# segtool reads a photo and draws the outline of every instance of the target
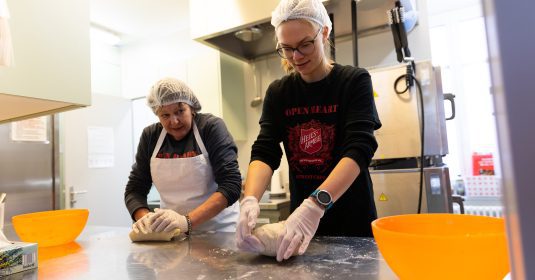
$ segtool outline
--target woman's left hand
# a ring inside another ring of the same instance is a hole
[[[289,258],[298,246],[300,246],[297,254],[301,255],[305,252],[319,225],[320,220],[324,214],[324,210],[318,205],[310,199],[305,199],[301,205],[290,215],[285,224],[285,230],[278,238],[277,261],[281,261]]]
[[[163,209],[155,208],[155,214],[150,217],[151,230],[154,232],[167,232],[172,231],[176,229],[180,229],[181,233],[186,233],[188,230],[188,225],[187,218],[170,209]]]
[[[142,233],[146,234],[149,232],[150,228],[150,217],[155,214],[152,212],[148,212],[134,223],[132,227],[132,230],[136,233],[142,232]]]

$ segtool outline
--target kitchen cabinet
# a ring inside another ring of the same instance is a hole
[[[199,100],[202,107],[201,112],[214,114],[219,117],[222,117],[221,102],[221,86],[220,71],[219,52],[208,48],[194,42],[198,47],[192,55],[187,60],[187,83]]]
[[[245,110],[246,106],[245,81],[245,67],[249,67],[245,63],[223,53],[220,53],[221,92],[222,102],[222,109],[223,117],[228,128],[235,140],[247,141],[247,137],[246,114]]]
[[[0,123],[55,113],[89,105],[91,101],[90,51],[89,32],[89,0],[72,1],[68,0],[51,0],[47,1],[29,0],[7,0],[11,15],[9,21],[11,29],[14,53],[14,65],[10,67],[0,67]]]
[[[264,0],[260,1],[240,0],[221,0],[217,1],[203,0],[197,0],[195,1],[189,1],[190,15],[190,25],[192,38],[198,39],[226,30],[242,26],[246,23],[251,23],[264,21],[270,18],[272,12],[279,2],[279,0]]]
[[[197,50],[197,54],[189,59],[187,73],[188,79],[188,83],[200,101],[203,108],[201,112],[211,113],[220,117],[224,120],[229,131],[236,141],[247,141],[246,116],[246,99],[245,86],[246,82],[245,69],[250,66],[245,63],[218,51],[210,49],[204,46],[200,46],[202,50]]]

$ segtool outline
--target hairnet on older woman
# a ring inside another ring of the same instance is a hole
[[[183,103],[188,104],[192,108],[195,113],[201,110],[201,105],[199,101],[190,88],[183,82],[177,79],[173,78],[165,78],[160,80],[153,85],[147,98],[147,104],[152,110],[156,115],[159,108],[170,104],[179,103]]]
[[[282,0],[272,13],[271,24],[276,28],[282,23],[289,20],[298,19],[306,19],[314,22],[321,26],[327,26],[329,34],[332,29],[332,23],[324,6],[320,0]]]

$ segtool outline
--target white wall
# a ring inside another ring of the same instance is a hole
[[[121,71],[120,50],[117,46],[113,46],[96,40],[91,40],[91,92],[107,95],[116,96],[122,96],[121,87]]]
[[[89,223],[95,225],[128,226],[131,221],[123,201],[124,190],[132,162],[132,118],[130,101],[122,97],[121,86],[121,65],[120,48],[93,36],[91,40],[91,87],[92,105],[85,108],[59,114],[60,122],[60,156],[62,160],[62,188],[66,192],[64,206],[70,209],[69,187],[73,187],[75,191],[87,191],[87,193],[74,195],[77,203],[72,206],[76,208],[86,208],[90,210]],[[88,168],[89,145],[96,145],[88,141],[88,128],[94,126],[113,129],[114,162],[110,167],[94,168]]]
[[[221,116],[221,106],[219,72],[219,53],[216,51],[190,39],[189,29],[183,29],[163,36],[145,38],[125,45],[121,47],[122,83],[122,95],[127,98],[145,97],[154,83],[163,77],[174,77],[187,83],[192,89],[203,106],[202,112],[208,112]]]
[[[252,64],[247,67],[244,74],[245,88],[245,104],[247,141],[236,141],[238,148],[238,160],[242,176],[246,176],[251,154],[251,147],[257,137],[260,130],[259,121],[261,115],[263,103],[256,107],[250,106],[251,101],[258,95],[265,97],[266,90],[271,82],[283,76],[284,72],[280,66],[280,58],[276,55],[254,62],[255,70],[257,74],[257,87],[254,82],[254,74]],[[288,164],[284,155],[281,162],[280,172],[283,184],[288,184]]]
[[[64,173],[62,179],[68,193],[71,186],[76,192],[87,191],[87,193],[77,194],[74,197],[77,202],[72,207],[77,208],[87,208],[90,212],[88,225],[129,226],[132,222],[124,203],[124,192],[133,159],[131,134],[132,126],[131,104],[129,100],[121,97],[92,93],[92,105],[84,108],[67,112],[60,114],[60,125],[62,132],[61,138],[62,146],[60,155],[63,159],[63,167]],[[111,156],[112,163],[104,167],[89,166],[89,159],[106,155]],[[91,137],[90,128],[100,130],[111,130],[106,139],[113,140],[109,145],[101,139]],[[67,193],[65,204],[70,209],[70,198]]]
[[[132,42],[121,47],[121,62],[123,69],[121,77],[123,85],[123,96],[129,98],[134,98],[146,96],[150,88],[154,83],[165,75],[172,76],[178,79],[187,80],[187,56],[187,45],[183,48],[181,42],[183,37],[189,33],[185,30],[177,33],[159,37],[147,38],[145,40]]]

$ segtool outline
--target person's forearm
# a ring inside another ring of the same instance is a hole
[[[323,189],[327,191],[331,194],[333,201],[338,200],[347,190],[358,176],[360,173],[360,168],[358,164],[352,159],[347,157],[343,157],[338,163],[332,171],[327,178],[319,187],[319,189]]]
[[[273,171],[270,166],[263,162],[258,160],[250,162],[248,169],[244,190],[244,196],[255,196],[259,202],[267,187],[270,182]]]
[[[141,218],[146,215],[146,214],[150,212],[149,209],[145,208],[138,208],[134,213],[134,217],[135,221],[139,220]]]
[[[191,222],[193,228],[209,220],[214,217],[227,207],[228,203],[227,199],[219,192],[215,192],[204,202],[192,211],[189,213],[179,213],[184,215],[187,214],[189,215]]]

